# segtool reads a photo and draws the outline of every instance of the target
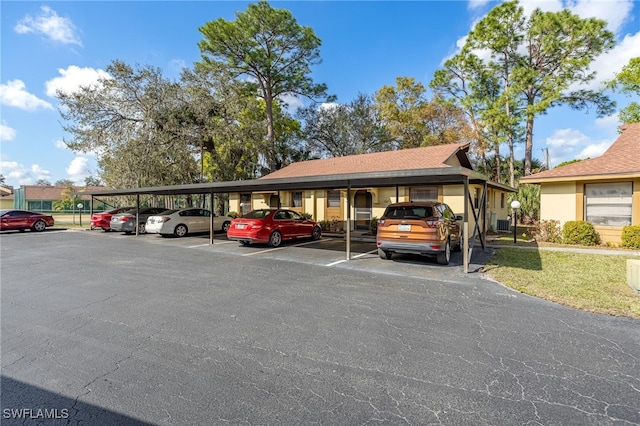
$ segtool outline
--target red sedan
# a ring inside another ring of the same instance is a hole
[[[99,213],[93,213],[91,220],[91,229],[101,228],[105,231],[110,231],[110,224],[112,215],[135,209],[135,207],[122,207]]]
[[[42,232],[48,227],[54,226],[54,220],[53,216],[22,210],[7,209],[9,210],[0,210],[0,230],[19,230],[22,232],[27,229],[38,232]]]
[[[277,209],[260,209],[251,211],[241,218],[237,218],[233,220],[227,234],[227,239],[238,241],[243,245],[248,245],[254,243],[267,243],[273,247],[278,247],[283,241],[298,238],[311,238],[314,240],[321,238],[321,227],[315,222],[306,218],[297,212],[291,210]]]

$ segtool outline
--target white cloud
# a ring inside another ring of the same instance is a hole
[[[81,156],[78,156],[74,158],[66,169],[66,171],[70,178],[75,184],[80,185],[84,184],[85,178],[91,175],[89,168],[89,158]]]
[[[286,110],[291,114],[295,114],[298,108],[303,107],[304,103],[298,96],[289,94],[284,94],[286,95],[281,95],[278,99],[282,102],[286,104]]]
[[[0,84],[0,101],[2,104],[29,111],[34,111],[40,108],[47,109],[53,109],[53,106],[49,103],[26,91],[26,87],[23,81],[19,80],[13,80],[5,84]]]
[[[71,19],[58,16],[56,12],[47,6],[42,6],[39,14],[35,17],[28,15],[19,21],[14,28],[17,33],[22,34],[32,33],[42,35],[54,41],[66,44],[74,44],[82,46],[77,30]]]
[[[610,140],[603,140],[603,141],[591,144],[585,147],[576,157],[580,159],[600,157],[612,144],[614,142]]]
[[[621,71],[623,66],[627,65],[630,59],[636,57],[640,57],[640,32],[632,35],[628,34],[611,50],[595,59],[589,70],[598,72],[596,78],[589,86],[580,86],[591,89],[602,88],[602,82],[613,79],[617,73]]]
[[[550,147],[558,148],[563,147],[572,147],[582,145],[590,142],[590,138],[588,137],[578,130],[572,129],[556,129],[552,135],[546,138],[546,145]]]
[[[16,130],[8,126],[3,122],[1,123],[0,124],[0,141],[10,141],[16,138]]]
[[[485,5],[491,2],[491,0],[469,0],[468,9],[472,10],[484,7]]]
[[[28,166],[12,161],[0,161],[0,172],[5,178],[6,184],[14,187],[18,187],[21,185],[26,185],[33,184],[41,179],[51,181],[51,174],[49,171],[42,169],[39,165],[35,164]]]
[[[633,8],[633,1],[629,0],[610,0],[606,1],[600,0],[580,0],[567,3],[567,7],[574,13],[583,18],[596,18],[601,19],[607,22],[607,28],[614,33],[618,33],[624,24],[628,22],[631,17],[631,12]]]
[[[97,85],[99,79],[108,79],[112,77],[104,70],[85,67],[85,69],[74,65],[70,65],[67,69],[58,69],[60,76],[52,79],[46,82],[46,92],[48,96],[55,97],[57,92],[72,93],[78,91],[82,87],[88,87]]]
[[[613,134],[617,131],[618,127],[622,124],[617,114],[608,116],[595,119],[595,125],[599,128]]]

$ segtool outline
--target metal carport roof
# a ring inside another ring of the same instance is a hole
[[[177,185],[123,189],[85,191],[93,197],[97,196],[156,195],[210,194],[240,192],[257,192],[287,190],[344,189],[375,187],[394,187],[421,184],[463,184],[466,199],[463,217],[464,227],[464,241],[463,260],[465,272],[468,272],[471,252],[469,245],[469,206],[476,218],[476,231],[478,227],[478,221],[469,192],[469,184],[480,184],[484,186],[479,211],[484,209],[484,200],[487,186],[510,192],[516,192],[511,187],[488,180],[484,175],[464,167],[443,167],[435,168],[388,171],[315,176],[295,178],[275,178]],[[350,260],[350,229],[351,215],[350,197],[348,197],[347,214],[347,260]],[[481,243],[484,249],[484,236],[485,228],[481,232]],[[213,233],[211,229],[210,242],[213,243]]]

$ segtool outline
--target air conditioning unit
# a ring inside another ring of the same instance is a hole
[[[512,222],[508,219],[502,220],[498,219],[497,222],[497,230],[500,231],[510,231],[511,225],[510,227],[510,222]]]
[[[636,293],[640,295],[640,260],[627,259],[627,282]]]

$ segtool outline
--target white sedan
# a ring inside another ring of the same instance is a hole
[[[182,237],[190,233],[208,232],[210,228],[211,214],[209,210],[198,208],[186,208],[184,209],[167,211],[160,215],[150,216],[147,220],[145,228],[147,233],[157,233],[163,236],[173,235],[177,237]],[[214,215],[213,220],[213,230],[227,232],[233,218],[225,216]]]

